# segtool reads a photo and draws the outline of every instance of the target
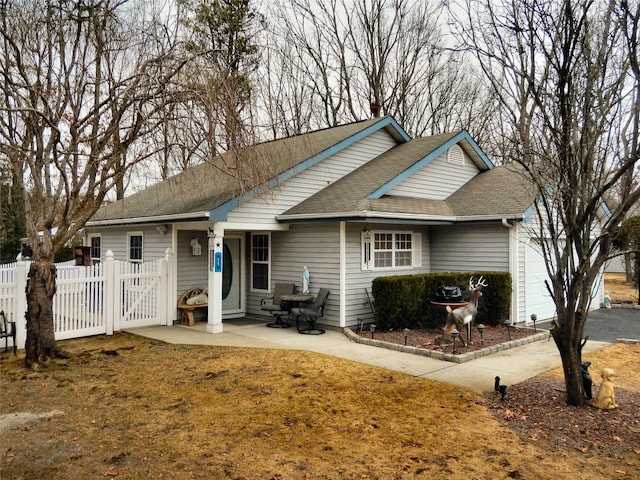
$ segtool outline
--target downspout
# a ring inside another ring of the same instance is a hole
[[[519,281],[518,254],[518,233],[516,228],[506,218],[502,218],[502,223],[503,227],[507,228],[509,233],[508,253],[509,257],[509,271],[512,277],[512,283],[516,287],[512,289],[511,300],[510,323],[513,324],[519,322],[519,302],[518,302],[520,286]]]

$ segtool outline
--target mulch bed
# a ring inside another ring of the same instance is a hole
[[[482,338],[476,327],[472,333],[473,343],[468,343],[465,347],[459,338],[456,342],[456,354],[463,354],[529,336],[541,332],[540,328],[536,331],[527,328],[499,326],[485,326]],[[411,329],[407,339],[406,345],[421,348],[448,353],[453,353],[453,345],[450,337],[444,338],[442,329]],[[403,330],[380,331],[375,330],[372,337],[376,340],[402,345],[406,344]],[[362,337],[371,338],[371,333],[366,325],[362,333],[356,329],[355,333]],[[466,340],[467,331],[465,331],[460,334]]]
[[[640,393],[616,387],[616,401],[620,407],[613,410],[603,410],[592,407],[575,407],[567,405],[564,380],[551,377],[539,376],[515,385],[509,385],[503,401],[499,392],[484,393],[484,400],[489,410],[499,421],[522,437],[533,441],[546,443],[551,448],[563,447],[587,455],[602,455],[615,458],[617,453],[630,452],[640,456]],[[481,342],[479,332],[475,329],[472,336],[475,343],[465,346],[458,340],[455,353],[462,354],[532,335],[541,331],[525,328],[516,328],[500,326],[485,326]],[[449,353],[453,353],[451,339],[444,339],[442,329],[411,330],[406,345]],[[404,345],[405,339],[403,330],[393,331],[374,331],[373,338],[381,341]],[[354,332],[363,337],[371,338],[371,331],[366,330]],[[593,394],[597,392],[599,384],[594,377]],[[621,465],[621,475],[625,470],[625,465]]]
[[[603,410],[592,407],[574,407],[567,405],[564,380],[544,376],[530,379],[519,384],[508,386],[504,401],[498,392],[488,393],[485,397],[488,408],[499,421],[525,438],[550,444],[555,448],[560,447],[576,450],[585,454],[613,456],[618,452],[626,451],[640,455],[640,393],[616,387],[615,392],[619,408],[611,410]],[[593,394],[597,392],[599,384],[594,381]]]

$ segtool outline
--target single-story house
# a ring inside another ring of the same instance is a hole
[[[239,192],[236,180],[221,171],[219,162],[232,162],[225,154],[100,209],[86,227],[86,239],[95,261],[101,261],[109,249],[119,261],[141,262],[163,257],[168,250],[173,256],[169,273],[176,299],[190,287],[208,288],[208,333],[222,332],[224,318],[263,314],[260,300],[270,296],[276,282],[295,282],[300,289],[303,267],[309,269],[311,294],[324,287],[330,290],[322,325],[347,328],[372,315],[365,291],[377,276],[454,271],[510,271],[513,281],[511,321],[526,322],[534,312],[541,319],[553,317],[555,309],[543,283],[548,276],[536,241],[527,225],[532,220],[534,196],[515,167],[496,167],[466,131],[412,139],[392,117],[387,116],[320,130],[253,146],[250,157],[266,159],[274,170],[268,181]]]

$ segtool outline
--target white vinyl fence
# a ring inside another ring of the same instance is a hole
[[[168,294],[168,254],[164,259],[138,264],[113,260],[113,254],[109,251],[106,255],[105,262],[91,266],[57,265],[56,292],[53,298],[54,329],[56,340],[110,333],[128,328],[159,325],[167,325],[169,313],[175,310],[175,302],[168,302],[173,296]],[[16,322],[18,348],[24,348],[26,337],[26,300],[25,291],[30,262],[19,262],[0,266],[0,310],[4,310],[8,320]]]

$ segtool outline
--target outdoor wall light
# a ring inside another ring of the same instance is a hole
[[[192,251],[192,255],[194,256],[198,256],[202,254],[202,250],[201,246],[198,241],[199,240],[195,237],[191,239],[190,243]]]
[[[485,329],[485,328],[484,324],[479,324],[477,327],[481,337],[481,345],[483,345],[484,344],[483,339],[483,333]]]
[[[453,341],[453,352],[455,355],[456,351],[456,343],[457,339],[460,334],[460,333],[457,329],[453,329],[451,332],[451,336]]]
[[[371,337],[372,339],[374,338],[374,334],[376,327],[376,325],[375,324],[371,324],[369,328],[371,333]]]
[[[156,230],[162,235],[166,234],[167,230],[167,225],[165,225],[163,224],[156,227]]]
[[[530,317],[533,323],[534,327],[534,332],[538,331],[537,330],[536,327],[537,315],[534,313],[533,315],[532,313]]]
[[[404,343],[405,347],[407,345],[407,341],[408,337],[410,334],[410,329],[406,328],[403,330],[404,338]]]

